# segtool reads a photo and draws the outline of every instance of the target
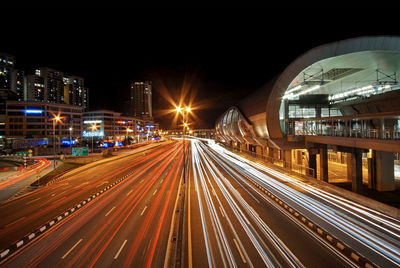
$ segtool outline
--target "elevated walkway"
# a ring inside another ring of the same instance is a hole
[[[400,112],[388,112],[384,113],[380,113],[340,116],[332,117],[310,118],[294,118],[286,119],[288,134],[289,138],[293,139],[293,136],[304,136],[305,143],[316,143],[333,145],[372,150],[400,153]]]

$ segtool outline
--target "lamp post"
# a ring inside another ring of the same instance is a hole
[[[93,141],[94,133],[93,133],[96,129],[97,131],[97,125],[96,124],[92,124],[91,127],[92,136],[91,134],[92,138],[92,153],[93,155],[94,145],[93,146],[94,142]]]
[[[126,133],[126,145],[128,148],[129,144],[128,145],[129,141],[128,139],[130,137],[128,136],[129,134],[127,133],[132,132],[134,131],[128,127],[127,126]]]
[[[185,131],[188,124],[185,119],[185,112],[188,113],[192,112],[190,107],[182,108],[178,106],[176,109],[177,113],[181,113],[182,114],[183,128],[182,136],[183,144],[183,166],[184,166],[183,170],[184,184],[186,181],[186,158],[185,139]]]
[[[55,127],[57,122],[61,122],[61,117],[59,115],[55,115],[51,120],[53,121],[53,152],[54,156],[53,163],[53,167],[55,170],[56,166],[56,151],[55,147],[56,149],[55,132]]]
[[[69,139],[70,143],[70,147],[72,147],[72,132],[73,128],[71,127],[69,128],[70,136],[70,141]]]

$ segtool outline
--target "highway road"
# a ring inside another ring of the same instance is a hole
[[[73,176],[1,207],[0,240],[3,247],[7,246],[23,234],[28,233],[48,220],[61,214],[69,208],[91,196],[97,198],[87,203],[26,246],[15,252],[0,265],[7,267],[40,266],[38,267],[71,266],[128,267],[133,265],[146,266],[150,265],[161,266],[164,262],[174,205],[182,171],[182,146],[174,142],[161,145],[144,153],[125,155],[121,158],[75,172]],[[105,187],[114,182],[119,182],[107,191]]]
[[[119,156],[89,164],[70,172],[67,178],[0,206],[0,242],[2,258],[0,267],[72,267],[170,267],[169,263],[181,263],[183,267],[390,267],[400,266],[400,221],[321,189],[302,180],[250,161],[225,149],[211,141],[192,139],[186,142],[188,154],[187,179],[182,178],[183,157],[182,142],[178,141],[150,145]],[[173,230],[178,230],[179,234],[171,240]],[[10,245],[14,245],[14,249],[7,252]]]
[[[399,221],[302,182],[289,176],[250,161],[234,154],[215,144],[193,140],[191,144],[191,157],[192,173],[188,185],[190,189],[187,202],[186,234],[184,261],[188,267],[197,266],[206,260],[209,267],[235,267],[239,266],[262,267],[356,267],[361,266],[398,267],[400,263],[400,226]]]

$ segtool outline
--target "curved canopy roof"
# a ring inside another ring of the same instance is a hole
[[[274,84],[266,105],[266,125],[268,132],[269,138],[282,138],[282,134],[279,121],[279,111],[282,99],[288,92],[296,95],[315,94],[327,94],[339,96],[339,94],[352,90],[356,93],[372,90],[377,83],[381,82],[385,85],[390,82],[392,84],[396,82],[396,76],[400,71],[400,37],[388,36],[380,36],[378,37],[362,37],[344,40],[320,46],[312,49],[299,57],[294,61],[283,71]],[[300,84],[302,87],[295,90]]]

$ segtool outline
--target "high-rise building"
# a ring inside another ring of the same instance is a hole
[[[64,103],[64,94],[63,73],[59,71],[50,68],[44,67],[43,68],[39,68],[34,71],[34,74],[27,75],[27,88],[27,100],[30,101],[48,102],[55,103]]]
[[[146,81],[144,82],[132,82],[131,85],[131,115],[137,117],[141,118],[145,120],[153,120],[152,111],[152,81]]]
[[[39,73],[37,71],[35,74],[31,74],[26,76],[25,88],[26,96],[26,100],[29,101],[41,102],[45,102],[45,85],[44,78],[37,74]]]
[[[25,76],[25,72],[22,70],[15,69],[13,73],[13,79],[12,86],[12,90],[16,93],[18,102],[19,101],[23,101],[26,100],[27,96],[26,97],[25,85],[26,81]]]
[[[42,67],[42,68],[36,70],[36,74],[42,77],[43,77],[44,81],[45,88],[44,89],[44,97],[46,102],[59,103],[64,103],[64,86],[63,79],[64,75],[63,72],[46,67]]]
[[[5,125],[6,103],[7,99],[13,99],[16,97],[12,90],[13,84],[13,77],[14,67],[15,63],[14,56],[4,53],[0,53],[0,138],[3,138],[5,135]]]
[[[25,100],[30,101],[46,102],[75,105],[82,107],[86,111],[88,110],[89,102],[89,95],[88,88],[84,87],[84,80],[82,77],[66,75],[62,72],[47,67],[36,69],[34,73],[26,76],[26,96]]]
[[[64,101],[66,104],[70,104],[79,106],[83,107],[84,111],[88,111],[89,99],[88,88],[84,87],[84,79],[80,77],[76,76],[64,76],[63,83],[64,81]]]
[[[12,81],[13,81],[12,77],[14,69],[14,65],[15,59],[14,61],[14,56],[4,53],[0,53],[0,89],[5,89],[10,90],[12,87]]]

